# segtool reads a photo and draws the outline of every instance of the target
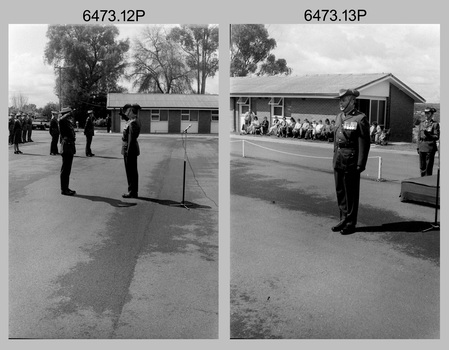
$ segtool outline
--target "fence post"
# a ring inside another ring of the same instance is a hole
[[[378,179],[376,180],[381,181],[382,179],[382,157],[379,156],[378,174]]]

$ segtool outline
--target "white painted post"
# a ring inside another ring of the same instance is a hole
[[[381,181],[382,179],[382,159],[383,158],[379,157],[378,173],[378,179],[376,180]]]
[[[245,145],[244,147],[245,143],[245,140],[242,140],[242,157],[245,157]]]

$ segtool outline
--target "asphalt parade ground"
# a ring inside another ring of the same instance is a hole
[[[380,146],[372,147],[366,171],[362,175],[358,230],[349,236],[330,231],[339,219],[331,161],[332,144],[256,136],[231,136],[230,196],[230,265],[231,337],[235,339],[438,339],[440,335],[440,233],[437,229],[422,233],[434,222],[435,208],[400,201],[400,181],[419,176],[417,152],[390,151]],[[381,182],[378,178],[379,156],[382,161]]]
[[[61,195],[59,177],[62,160],[60,156],[50,156],[50,137],[47,131],[33,131],[33,142],[20,145],[21,155],[16,155],[9,145],[9,338],[68,339],[216,339],[218,334],[218,136],[189,135],[186,142],[187,155],[185,200],[182,207],[184,150],[181,135],[140,135],[139,140],[141,154],[138,158],[139,180],[139,199],[122,199],[127,189],[126,177],[121,149],[121,135],[100,133],[94,136],[92,144],[93,157],[84,157],[85,137],[80,130],[77,134],[77,153],[74,158],[69,187],[77,192],[73,197]]]

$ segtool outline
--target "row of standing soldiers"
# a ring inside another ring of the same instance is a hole
[[[34,142],[31,138],[32,132],[32,126],[33,118],[30,114],[24,113],[18,113],[15,115],[10,114],[8,126],[9,126],[9,141],[8,139],[10,145],[14,144],[15,140],[19,143]]]

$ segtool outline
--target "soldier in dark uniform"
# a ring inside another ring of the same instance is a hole
[[[92,141],[94,134],[94,117],[93,110],[89,110],[88,112],[88,116],[85,123],[84,134],[86,137],[86,144],[85,153],[87,157],[91,157],[96,155],[92,153],[91,146]]]
[[[112,121],[111,122],[111,117],[108,115],[106,118],[107,133],[110,133]]]
[[[62,165],[60,174],[61,194],[66,195],[73,196],[76,192],[69,188],[69,182],[72,165],[74,156],[76,152],[75,143],[76,137],[74,127],[74,122],[72,119],[72,112],[71,108],[67,107],[62,109],[60,113],[61,115],[59,119],[59,125],[61,144]]]
[[[49,130],[49,132],[52,138],[50,150],[50,155],[57,155],[59,154],[58,149],[59,129],[58,116],[57,118],[58,112],[54,111],[52,111],[52,117],[50,121]]]
[[[364,171],[367,162],[370,145],[369,123],[368,118],[354,107],[356,98],[359,96],[359,91],[352,89],[342,89],[339,93],[339,102],[341,112],[337,115],[336,119],[334,139],[334,148],[333,165],[337,199],[340,212],[340,222],[331,229],[335,232],[339,231],[343,234],[349,234],[355,232],[358,211],[360,187],[360,174]]]
[[[122,148],[121,153],[124,157],[125,167],[128,185],[128,193],[123,194],[123,198],[138,198],[138,175],[137,158],[140,154],[140,148],[137,139],[140,133],[140,122],[138,119],[138,113],[141,108],[138,104],[126,104],[120,113],[123,119],[127,121],[123,131],[122,142]]]
[[[28,115],[27,124],[27,142],[33,142],[32,138],[31,140],[32,130],[32,125],[33,119],[32,115]]]
[[[27,132],[27,121],[28,117],[26,113],[22,114],[21,123],[22,121],[22,143],[26,143],[27,142],[26,138]]]
[[[19,149],[19,143],[21,143],[22,139],[22,123],[20,119],[21,115],[22,114],[18,113],[15,116],[13,129],[14,139],[13,137],[14,149],[14,154],[22,154],[22,153]]]
[[[10,114],[9,117],[8,125],[9,129],[9,133],[8,144],[11,145],[14,143],[14,118],[13,114]]]
[[[436,112],[436,109],[432,107],[433,108],[426,108],[424,112],[427,119],[421,122],[419,118],[415,124],[419,125],[418,136],[418,146],[417,150],[419,155],[420,167],[421,176],[428,176],[432,175],[433,171],[434,160],[435,154],[438,149],[437,144],[440,134],[440,130],[439,123],[435,122],[432,115]]]

